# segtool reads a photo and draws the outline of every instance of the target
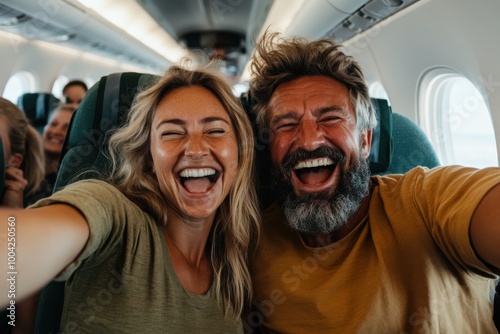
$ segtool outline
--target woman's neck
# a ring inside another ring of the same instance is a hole
[[[210,288],[212,280],[212,266],[209,253],[206,247],[212,225],[212,221],[209,223],[205,222],[201,224],[192,224],[170,218],[167,224],[162,230],[168,247],[171,263],[180,283],[186,291],[201,295],[206,294]]]
[[[170,215],[171,219],[169,219],[167,225],[163,229],[167,243],[171,246],[175,247],[183,256],[186,260],[194,268],[199,268],[201,262],[204,257],[206,257],[206,247],[212,226],[213,219],[207,219],[210,221],[198,221],[194,222],[184,220],[175,215]]]

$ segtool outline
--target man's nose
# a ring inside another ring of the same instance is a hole
[[[299,127],[297,133],[296,142],[297,146],[305,149],[311,151],[321,146],[325,143],[324,132],[318,124],[312,120],[304,120],[300,122]]]

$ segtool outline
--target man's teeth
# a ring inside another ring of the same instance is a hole
[[[183,170],[180,172],[180,176],[185,178],[192,177],[203,177],[216,174],[216,170],[209,168],[204,168],[202,169],[187,169]]]
[[[313,159],[299,162],[294,168],[295,169],[311,168],[316,167],[333,165],[335,163],[329,158],[322,158],[318,159]]]

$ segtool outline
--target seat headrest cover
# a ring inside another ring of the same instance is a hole
[[[376,112],[377,122],[377,126],[372,131],[372,141],[369,158],[370,170],[372,174],[384,173],[388,168],[391,162],[392,144],[392,110],[386,99],[371,98],[372,103]]]
[[[99,171],[100,177],[105,176],[109,173],[110,162],[107,156],[107,145],[109,137],[109,131],[123,125],[137,92],[142,90],[159,77],[155,75],[130,72],[117,73],[102,77],[86,94],[83,100],[73,115],[61,154],[61,161],[55,187],[57,189],[79,179],[94,177],[99,177],[92,173],[83,173],[90,170]]]
[[[31,124],[36,128],[39,133],[42,133],[44,127],[47,123],[50,112],[59,106],[60,100],[58,99],[50,93],[40,92],[36,93],[26,93],[20,96],[17,102],[17,106],[24,111]]]
[[[441,165],[432,145],[426,135],[418,125],[410,119],[403,115],[394,113],[392,121],[392,136],[393,146],[391,163],[384,174],[403,174],[407,172],[411,169],[417,166],[432,168]]]

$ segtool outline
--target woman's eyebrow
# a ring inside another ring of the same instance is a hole
[[[181,126],[185,124],[186,122],[180,119],[166,119],[161,121],[157,124],[156,129],[160,128],[162,125],[167,124],[181,125]]]
[[[167,119],[160,121],[156,127],[157,130],[160,127],[165,124],[170,124],[177,125],[181,126],[186,124],[186,121],[181,119],[175,118],[171,119]],[[203,124],[220,121],[226,123],[226,124],[230,124],[226,119],[219,117],[211,116],[202,119],[199,121]]]
[[[201,122],[205,124],[208,123],[214,122],[221,121],[227,124],[229,124],[229,122],[225,119],[220,117],[212,116],[211,117],[207,117],[201,120]]]

